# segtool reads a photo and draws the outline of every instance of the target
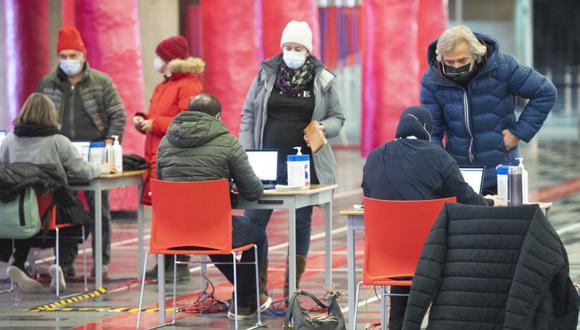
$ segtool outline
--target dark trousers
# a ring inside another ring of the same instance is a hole
[[[401,330],[402,328],[405,313],[408,297],[409,296],[391,296],[391,302],[389,314],[389,330]],[[410,287],[406,286],[391,286],[391,294],[406,294],[408,295],[410,291]]]
[[[245,217],[232,216],[232,247],[238,247],[254,243],[257,247],[259,272],[266,271],[262,269],[263,265],[263,261],[266,257],[268,249],[268,244],[265,232],[263,229],[249,222]],[[253,264],[241,265],[236,265],[237,279],[237,290],[239,305],[245,307],[256,303],[256,290],[255,267]],[[234,283],[233,268],[231,264],[217,264],[215,265],[228,280],[232,284]],[[210,255],[210,259],[214,262],[232,262],[232,255]],[[254,262],[254,250],[250,249],[242,253],[241,262]]]
[[[311,235],[311,227],[313,207],[311,206],[296,209],[296,254],[302,256],[306,257],[309,251]],[[245,216],[248,217],[250,222],[265,230],[271,217],[273,211],[271,210],[256,209],[256,210],[245,210]]]

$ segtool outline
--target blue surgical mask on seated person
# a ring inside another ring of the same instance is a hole
[[[297,51],[283,49],[283,59],[287,67],[293,70],[295,70],[303,66],[306,60],[306,51]]]
[[[68,76],[74,76],[81,72],[82,67],[81,65],[81,61],[77,59],[61,59],[59,65],[60,67],[63,72]]]

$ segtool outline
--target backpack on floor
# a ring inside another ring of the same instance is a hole
[[[326,305],[313,295],[305,291],[297,290],[291,298],[289,304],[285,321],[284,329],[287,330],[291,329],[296,330],[346,330],[344,318],[341,310],[337,302],[337,298],[338,294],[335,292],[328,292],[328,302]],[[305,296],[311,299],[319,306],[327,311],[327,315],[319,317],[313,317],[305,310],[300,307],[299,296]]]
[[[7,239],[25,239],[33,236],[40,232],[41,224],[37,199],[35,191],[30,186],[23,191],[13,200],[6,203],[0,202],[0,238]]]

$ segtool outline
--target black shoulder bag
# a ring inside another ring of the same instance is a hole
[[[305,291],[297,290],[292,297],[289,304],[287,314],[285,321],[284,329],[287,330],[291,329],[296,330],[346,330],[344,318],[340,308],[337,302],[337,293],[332,291],[328,293],[328,302],[326,305],[313,295]],[[305,296],[311,299],[319,306],[327,311],[327,316],[312,318],[309,313],[301,308],[299,300],[299,296]]]

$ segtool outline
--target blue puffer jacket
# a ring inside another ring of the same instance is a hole
[[[423,76],[421,90],[421,104],[432,112],[434,120],[432,142],[440,144],[444,133],[446,140],[445,148],[457,161],[460,166],[473,164],[486,166],[484,188],[496,186],[496,174],[495,167],[499,164],[510,164],[519,155],[517,147],[508,152],[503,141],[502,130],[506,129],[525,142],[529,142],[539,130],[555,102],[557,93],[554,85],[537,71],[519,64],[513,56],[499,52],[498,41],[489,36],[475,33],[476,37],[487,45],[487,52],[485,60],[478,73],[469,83],[467,91],[459,85],[445,78],[441,71],[441,65],[437,62],[435,52],[437,40],[432,43],[428,49],[428,60],[431,66]],[[517,120],[515,115],[516,95],[530,100]]]

